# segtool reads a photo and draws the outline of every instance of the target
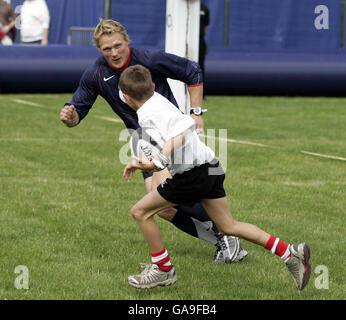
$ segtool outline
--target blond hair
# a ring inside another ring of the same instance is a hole
[[[100,49],[100,46],[99,41],[102,35],[107,34],[112,34],[117,32],[123,35],[125,42],[126,40],[129,44],[130,43],[130,39],[124,26],[118,22],[110,19],[105,20],[101,18],[99,23],[96,27],[94,33],[94,42],[96,47]]]

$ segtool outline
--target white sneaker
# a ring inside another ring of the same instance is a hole
[[[138,275],[133,275],[128,277],[128,283],[132,286],[139,289],[148,289],[153,288],[157,286],[166,286],[173,285],[177,281],[177,277],[173,266],[170,271],[166,272],[160,270],[156,264],[147,264],[141,263],[141,267],[145,269]]]
[[[310,250],[309,246],[305,243],[297,244],[290,245],[289,249],[291,253],[291,257],[289,259],[286,263],[286,265],[292,276],[295,282],[296,286],[299,291],[303,290],[307,284],[310,278],[311,270],[311,265],[309,260],[310,258]]]

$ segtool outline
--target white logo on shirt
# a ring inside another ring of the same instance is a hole
[[[105,76],[103,80],[106,82],[114,77],[115,75],[112,76],[107,78],[106,79]]]

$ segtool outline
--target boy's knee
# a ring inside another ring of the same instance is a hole
[[[144,211],[141,207],[136,204],[136,205],[133,206],[131,210],[132,217],[137,221],[141,221],[145,220],[145,215],[146,211]]]

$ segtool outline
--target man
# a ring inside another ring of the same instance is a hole
[[[23,5],[21,11],[21,41],[23,44],[27,44],[48,45],[48,37],[50,20],[50,16],[48,8],[45,0],[26,0]]]
[[[187,83],[193,112],[190,116],[195,120],[196,130],[203,130],[203,120],[200,112],[203,98],[203,86],[201,69],[198,64],[183,58],[157,50],[153,51],[129,47],[130,40],[125,28],[118,22],[111,20],[101,20],[95,29],[94,40],[96,46],[102,55],[83,74],[79,86],[73,96],[71,103],[67,103],[61,111],[60,118],[68,127],[73,127],[79,124],[89,112],[98,95],[102,96],[109,104],[113,110],[124,122],[127,128],[135,130],[139,128],[137,113],[119,98],[118,84],[121,73],[129,66],[137,64],[143,65],[150,70],[155,86],[155,90],[164,96],[177,107],[177,103],[167,82],[167,78],[176,79]],[[243,259],[248,253],[240,247],[238,238],[221,235],[207,214],[200,202],[190,206],[179,206],[161,211],[158,215],[167,220],[183,231],[193,236],[207,241],[216,246],[216,252],[214,258],[214,262],[225,262],[229,263]],[[144,172],[145,184],[148,193],[168,177],[169,173],[166,169],[164,172],[152,174]]]
[[[5,45],[12,45],[13,43],[11,36],[11,30],[14,28],[15,24],[16,16],[13,7],[9,4],[3,0],[0,0],[0,44]]]

